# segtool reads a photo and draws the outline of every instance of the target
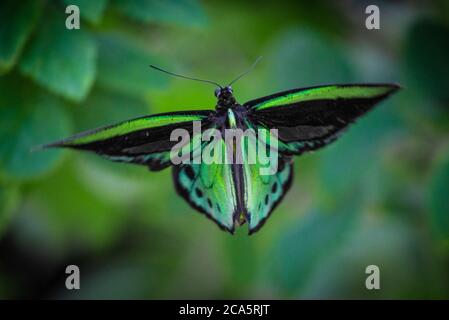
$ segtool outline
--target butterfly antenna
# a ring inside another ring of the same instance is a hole
[[[191,80],[207,83],[209,83],[219,87],[220,88],[222,88],[223,87],[219,84],[213,81],[202,79],[186,76],[171,72],[158,67],[153,65],[150,65],[150,67],[154,69],[170,75],[186,79]]]
[[[227,85],[230,86],[237,81],[254,69],[254,68],[258,63],[261,60],[262,56],[259,56],[256,60],[248,69],[233,80]]]

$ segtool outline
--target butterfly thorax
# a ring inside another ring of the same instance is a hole
[[[231,87],[227,86],[228,87],[219,88],[215,91],[215,95],[218,99],[216,107],[217,110],[226,110],[230,108],[235,107],[237,104],[236,100],[233,95],[233,91]]]

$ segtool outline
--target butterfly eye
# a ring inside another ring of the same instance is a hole
[[[232,94],[233,92],[233,91],[232,87],[228,86],[226,88],[228,92]]]
[[[218,99],[218,95],[219,96],[221,92],[221,88],[217,88],[215,91],[215,95]]]

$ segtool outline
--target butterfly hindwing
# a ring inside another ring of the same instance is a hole
[[[277,128],[280,142],[280,150],[287,154],[300,154],[306,151],[314,150],[324,146],[335,140],[354,121],[368,111],[376,104],[400,88],[396,85],[386,84],[366,84],[364,85],[335,85],[306,88],[287,91],[250,101],[244,104],[250,112],[250,116],[252,121],[267,128]]]
[[[74,136],[64,140],[47,145],[44,147],[62,147],[85,150],[94,152],[112,161],[139,164],[148,166],[152,170],[160,170],[171,165],[170,156],[170,152],[177,143],[177,141],[171,141],[170,136],[173,130],[181,128],[192,134],[193,121],[201,121],[202,127],[207,128],[209,124],[208,117],[212,111],[187,111],[185,112],[178,112],[158,114],[129,120],[113,125],[85,132]]]
[[[271,144],[275,141],[275,137],[270,136],[268,131],[264,128],[260,127],[256,136],[247,135],[242,137],[240,146],[243,160],[241,175],[243,183],[241,205],[245,214],[245,218],[248,223],[249,233],[251,234],[259,230],[271,213],[280,202],[289,189],[292,181],[293,173],[292,159],[277,152],[277,148]],[[255,126],[247,121],[247,126],[254,130]]]
[[[176,189],[179,194],[194,208],[205,214],[215,222],[223,229],[233,233],[235,228],[235,221],[238,213],[237,192],[234,181],[233,168],[231,164],[227,164],[222,161],[227,154],[226,145],[222,139],[215,141],[222,152],[214,154],[214,162],[210,163],[200,162],[202,163],[181,164],[173,168],[173,176]],[[206,143],[202,145],[202,152],[210,144]]]

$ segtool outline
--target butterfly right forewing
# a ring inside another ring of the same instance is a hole
[[[244,104],[249,109],[249,116],[253,122],[264,127],[277,129],[280,143],[280,149],[286,153],[298,155],[306,151],[314,150],[322,147],[337,139],[346,128],[378,103],[397,90],[399,86],[392,84],[358,84],[356,85],[333,85],[296,89],[283,92],[262,98],[250,101]]]

